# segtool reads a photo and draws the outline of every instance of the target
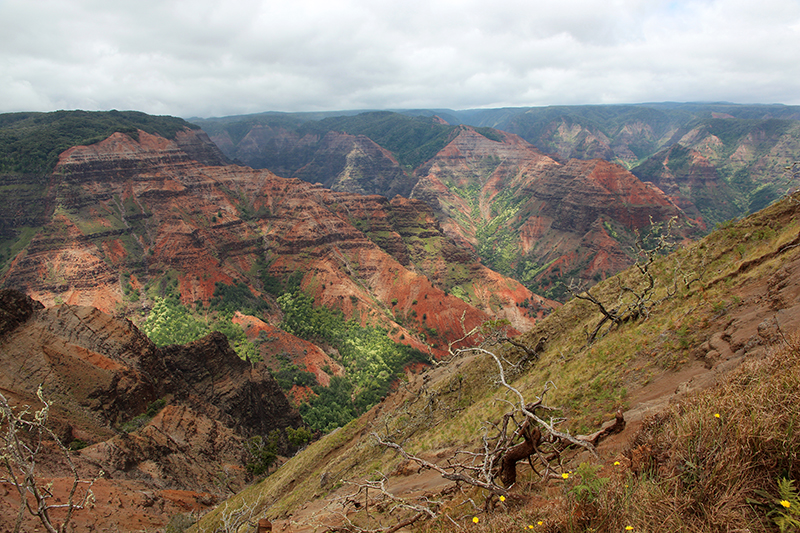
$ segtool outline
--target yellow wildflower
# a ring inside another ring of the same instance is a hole
[[[630,531],[634,529],[633,526],[629,526],[631,525],[625,527],[625,529],[626,531]]]
[[[790,508],[792,503],[787,500],[781,500],[780,503],[784,508]]]
[[[477,524],[479,521],[479,519],[476,515],[474,518],[473,516],[473,520],[472,518],[473,523]]]
[[[506,498],[504,497],[506,496],[501,495],[499,498],[500,501],[503,502],[504,502]]]
[[[621,463],[618,461],[616,461],[612,464],[614,464],[614,466],[619,466]]]
[[[719,419],[722,416],[718,413],[716,413],[715,412],[714,417]]]
[[[563,472],[565,473],[561,473],[563,474],[561,475],[564,480],[565,478],[565,480],[569,478],[569,473],[567,472]]]

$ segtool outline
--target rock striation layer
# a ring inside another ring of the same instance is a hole
[[[262,283],[266,275],[281,279],[301,275],[300,286],[320,303],[343,311],[347,317],[390,328],[396,338],[426,351],[441,352],[449,341],[462,337],[461,318],[469,329],[495,315],[509,319],[517,330],[524,330],[556,304],[536,296],[520,284],[484,267],[470,249],[459,249],[446,234],[428,205],[422,202],[330,190],[301,180],[281,178],[267,171],[222,164],[211,148],[203,151],[204,133],[182,131],[174,142],[140,130],[137,140],[119,132],[96,144],[71,148],[62,154],[53,175],[56,207],[48,224],[35,234],[28,246],[14,258],[2,281],[3,286],[19,288],[49,305],[61,302],[93,306],[110,313],[152,306],[144,289],[137,303],[126,300],[126,290],[162,284],[167,277],[177,280],[177,289],[184,304],[209,303],[218,284],[244,283],[256,296],[271,300]],[[412,301],[437,302],[425,311],[416,310],[418,320],[405,320],[413,312]],[[518,307],[525,302],[537,301],[537,314]],[[204,165],[189,154],[206,153]]]
[[[491,139],[470,127],[462,126],[458,135],[440,152],[416,171],[419,179],[412,195],[434,205],[443,217],[442,224],[447,233],[475,248],[490,266],[527,284],[563,295],[563,286],[557,281],[566,277],[589,282],[605,278],[630,265],[633,261],[630,251],[637,232],[676,217],[682,235],[689,235],[703,220],[690,220],[684,211],[658,188],[644,183],[620,166],[600,159],[559,162],[543,154],[524,140],[511,134],[496,131],[497,139]]]

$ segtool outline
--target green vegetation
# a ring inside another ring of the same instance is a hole
[[[306,427],[301,427],[296,429],[291,427],[286,427],[287,439],[292,447],[300,447],[309,443],[312,439],[313,435]]]
[[[147,318],[140,328],[157,346],[184,344],[197,340],[214,331],[225,334],[234,350],[240,358],[250,361],[258,360],[258,353],[254,345],[247,339],[241,327],[231,321],[232,313],[223,310],[214,314],[210,320],[202,320],[198,318],[188,309],[171,293],[164,297],[153,297],[154,304]]]
[[[738,119],[734,120],[726,119],[711,119],[707,121],[706,126],[709,132],[717,137],[727,146],[734,146],[745,136],[755,133],[762,139],[761,144],[756,148],[761,148],[771,140],[775,139],[784,133],[792,126],[794,121],[790,120],[774,119]]]
[[[385,397],[394,381],[400,376],[405,365],[412,362],[429,362],[429,357],[418,350],[393,342],[383,328],[363,327],[354,320],[348,321],[340,311],[314,305],[313,298],[298,289],[278,296],[278,302],[284,314],[282,329],[306,340],[333,347],[339,355],[339,361],[345,368],[345,377],[333,377],[329,387],[319,386],[314,374],[295,364],[286,353],[273,354],[279,366],[272,374],[280,386],[287,391],[296,386],[311,387],[315,395],[299,406],[304,419],[314,431],[326,432],[345,424],[371,407]],[[217,283],[206,317],[201,319],[177,299],[177,279],[166,276],[160,286],[162,296],[152,296],[154,305],[141,328],[156,345],[183,344],[196,340],[214,331],[223,332],[240,358],[250,361],[260,360],[259,348],[247,339],[242,328],[232,322],[231,317],[237,309],[249,314],[260,314],[267,306],[266,302],[253,296],[249,288],[243,283],[228,285]],[[298,284],[297,275],[285,281],[274,278],[274,288]]]
[[[393,342],[382,328],[364,327],[354,320],[347,321],[341,312],[314,305],[313,298],[300,291],[279,296],[278,301],[285,316],[281,327],[288,332],[308,340],[333,346],[339,352],[339,362],[345,367],[345,377],[332,377],[330,387],[312,386],[316,395],[300,407],[305,422],[315,430],[326,432],[345,424],[368,409],[388,394],[389,388],[398,377],[406,364],[413,362],[429,362],[428,356],[416,349]]]
[[[210,307],[217,311],[232,315],[236,311],[251,315],[259,315],[265,310],[269,308],[268,304],[264,299],[254,296],[252,292],[247,285],[241,282],[237,282],[231,285],[225,284],[220,282],[216,282],[213,296],[210,302]]]
[[[288,276],[283,278],[271,275],[268,269],[268,264],[259,256],[256,267],[259,274],[259,278],[262,283],[264,290],[274,296],[279,296],[287,292],[294,292],[299,289],[304,275],[303,270],[297,270]]]
[[[275,356],[278,360],[281,368],[272,374],[278,384],[286,391],[290,390],[294,386],[305,386],[312,387],[318,385],[316,377],[313,373],[300,368],[292,362],[288,355],[283,352]]]
[[[196,127],[179,118],[164,116],[154,116],[139,112],[127,111],[91,112],[83,111],[57,111],[49,113],[12,113],[0,115],[0,172],[41,173],[49,172],[54,168],[60,153],[73,146],[91,144],[101,141],[115,132],[121,132],[136,138],[138,129],[172,139],[180,130]]]
[[[17,237],[4,240],[0,240],[0,275],[4,274],[12,259],[22,250],[28,245],[39,230],[39,228],[21,227],[17,229]]]
[[[352,382],[344,377],[333,376],[328,387],[317,387],[313,390],[317,396],[306,403],[302,403],[299,409],[305,423],[314,430],[324,433],[329,432],[338,427],[342,427],[355,418],[359,414],[352,399],[353,387]]]
[[[751,362],[725,380],[720,386],[687,401],[648,421],[635,444],[635,453],[629,469],[622,469],[591,504],[591,520],[583,527],[594,527],[604,521],[621,525],[632,524],[637,531],[715,531],[737,528],[765,531],[773,521],[783,531],[796,531],[800,514],[790,504],[798,499],[791,482],[800,477],[796,454],[800,446],[800,400],[798,396],[800,373],[797,343],[764,360]]]
[[[141,329],[158,346],[162,346],[174,344],[184,344],[198,339],[210,333],[208,326],[203,322],[193,316],[186,307],[181,304],[177,299],[172,297],[162,298],[156,297],[152,308]]]
[[[490,140],[497,142],[503,142],[503,137],[499,132],[493,128],[485,127],[476,127],[475,130],[477,132]]]
[[[278,430],[273,430],[266,438],[259,436],[255,436],[247,440],[244,446],[248,456],[248,460],[245,466],[246,470],[251,474],[255,476],[260,476],[267,473],[276,460],[278,447],[279,435]]]
[[[149,404],[145,412],[135,417],[131,420],[122,424],[119,429],[125,433],[129,433],[135,431],[140,428],[145,426],[148,422],[166,406],[166,399],[158,399]]]

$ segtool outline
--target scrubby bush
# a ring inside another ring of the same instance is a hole
[[[256,436],[247,440],[245,444],[245,449],[248,455],[248,461],[246,464],[246,470],[254,476],[259,476],[268,472],[271,467],[277,459],[277,454],[279,435],[276,429],[265,438],[261,436]]]

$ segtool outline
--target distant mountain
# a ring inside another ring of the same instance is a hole
[[[797,176],[787,172],[787,167],[800,159],[800,121],[774,118],[758,119],[712,118],[701,122],[680,137],[677,141],[653,155],[631,171],[642,179],[654,182],[672,197],[690,199],[708,222],[715,223],[760,210],[798,185]]]
[[[32,228],[43,224],[54,205],[49,203],[52,171],[61,152],[75,145],[95,143],[106,138],[114,132],[124,132],[135,138],[140,130],[174,140],[177,133],[187,128],[199,129],[180,118],[153,116],[133,111],[118,112],[57,111],[52,113],[39,113],[29,112],[0,114],[0,182],[2,186],[0,197],[0,264],[8,257],[9,251],[1,249],[3,242],[7,245],[14,239],[20,228]],[[194,152],[193,156],[202,158],[202,154]],[[208,144],[203,144],[200,149],[208,149]],[[221,157],[217,149],[214,156]]]

